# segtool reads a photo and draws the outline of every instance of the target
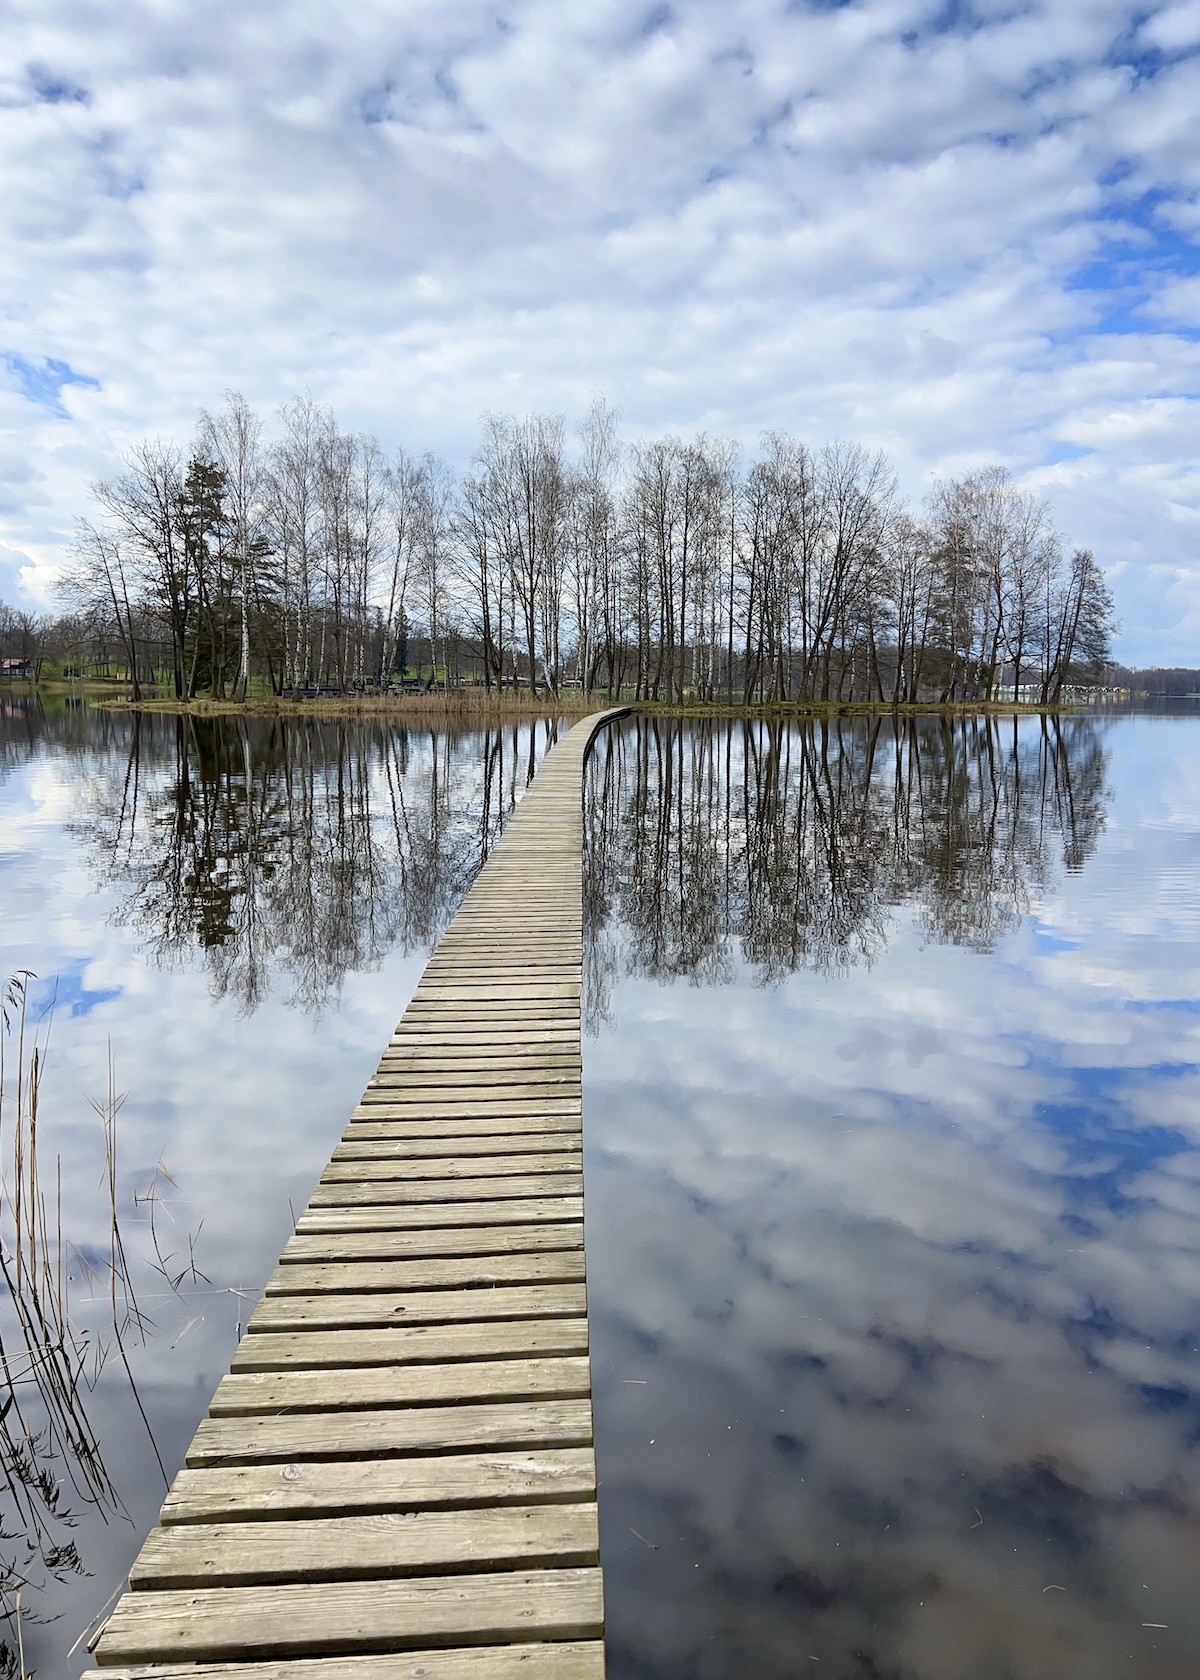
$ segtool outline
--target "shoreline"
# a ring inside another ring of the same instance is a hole
[[[335,719],[340,718],[491,723],[549,717],[583,717],[598,707],[624,705],[641,715],[693,721],[704,719],[778,719],[856,717],[1070,716],[1089,709],[1083,701],[1035,702],[1003,700],[893,702],[885,700],[825,701],[807,700],[742,702],[637,700],[575,690],[555,696],[470,690],[387,696],[329,696],[295,700],[265,694],[241,700],[200,697],[186,701],[156,694],[135,700],[105,684],[75,684],[53,680],[47,683],[0,683],[0,700],[9,698],[83,701],[98,710],[203,718],[230,717]]]
[[[939,717],[1068,715],[1083,709],[1078,702],[1037,703],[1006,701],[982,701],[894,703],[886,701],[780,701],[751,703],[638,701],[594,695],[504,697],[489,700],[451,696],[369,698],[337,697],[297,701],[266,698],[237,701],[104,698],[93,702],[99,709],[196,717],[336,718],[340,717],[491,722],[557,716],[583,716],[603,705],[626,705],[637,715],[685,720],[826,718],[841,717]]]

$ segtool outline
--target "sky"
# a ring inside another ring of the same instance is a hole
[[[1091,547],[1109,575],[1122,625],[1116,652],[1130,662],[1200,664],[1200,0],[1171,5],[874,0],[838,5],[765,0],[411,0],[299,1],[2,0],[0,25],[0,599],[47,605],[92,481],[117,471],[121,452],[150,434],[188,438],[198,412],[237,388],[265,415],[305,389],[334,407],[341,425],[466,464],[485,410],[562,412],[574,423],[598,393],[621,411],[624,434],[726,432],[753,450],[764,429],[781,428],[814,443],[845,436],[888,451],[908,494],[919,501],[935,478],[997,461],[1049,499],[1067,539]]]

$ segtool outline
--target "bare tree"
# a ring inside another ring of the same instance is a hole
[[[239,392],[227,392],[223,409],[215,416],[203,410],[199,430],[200,449],[223,471],[232,550],[239,577],[240,638],[238,671],[235,685],[244,697],[248,688],[251,658],[250,618],[252,601],[256,593],[255,563],[263,548],[265,464],[262,445],[262,424]]]
[[[920,519],[902,504],[886,458],[845,440],[814,448],[782,432],[769,433],[745,468],[733,443],[709,436],[651,438],[623,447],[614,411],[597,399],[582,424],[572,459],[561,416],[485,415],[478,450],[461,481],[434,457],[401,451],[388,462],[373,437],[341,432],[332,413],[305,396],[280,410],[273,442],[236,392],[217,415],[204,414],[192,454],[158,441],[133,450],[119,476],[95,487],[101,516],[81,529],[70,599],[97,634],[117,638],[133,671],[166,659],[177,693],[246,691],[256,669],[279,689],[361,690],[407,667],[410,639],[432,682],[520,683],[553,696],[566,680],[649,699],[843,702],[985,701],[1033,684],[1048,702],[1081,674],[1103,666],[1113,629],[1112,601],[1093,557],[1068,551],[1043,502],[995,466],[935,485]]]

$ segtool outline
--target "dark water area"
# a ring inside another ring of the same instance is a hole
[[[585,1128],[590,1312],[612,1680],[715,1680],[820,1673],[846,1680],[1189,1680],[1200,1671],[1200,958],[1200,721],[1193,715],[828,727],[628,722],[599,741],[586,799]],[[74,1337],[91,1362],[81,1398],[104,1477],[46,1417],[9,1300],[0,1321],[13,1386],[59,1498],[57,1511],[18,1473],[0,1494],[7,1609],[21,1576],[25,1664],[45,1676],[78,1675],[89,1661],[73,1643],[123,1581],[172,1474],[267,1276],[430,952],[555,733],[554,724],[444,733],[380,723],[200,721],[16,708],[0,718],[0,969],[31,971],[28,1015],[48,1049],[40,1094],[42,1167],[59,1153]],[[118,1107],[115,1184],[125,1255],[118,1305],[144,1423],[114,1341],[103,1121],[111,1060]],[[0,1142],[11,1249],[11,1100]]]

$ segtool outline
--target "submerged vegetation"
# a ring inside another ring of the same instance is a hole
[[[747,462],[730,439],[664,437],[622,444],[614,412],[596,402],[570,448],[562,417],[487,415],[472,462],[460,477],[431,453],[386,455],[376,439],[340,431],[332,414],[305,397],[280,409],[272,434],[238,395],[202,418],[190,449],[157,439],[134,447],[115,476],[94,486],[96,513],[81,524],[57,640],[67,668],[122,668],[136,700],[164,686],[175,702],[324,699],[478,688],[489,702],[502,693],[622,697],[664,703],[868,702],[884,705],[1025,699],[1047,705],[1104,670],[1113,623],[1112,601],[1094,556],[1060,537],[1044,504],[994,467],[936,484],[920,508],[906,505],[886,457],[849,441],[814,447],[776,431]]]

